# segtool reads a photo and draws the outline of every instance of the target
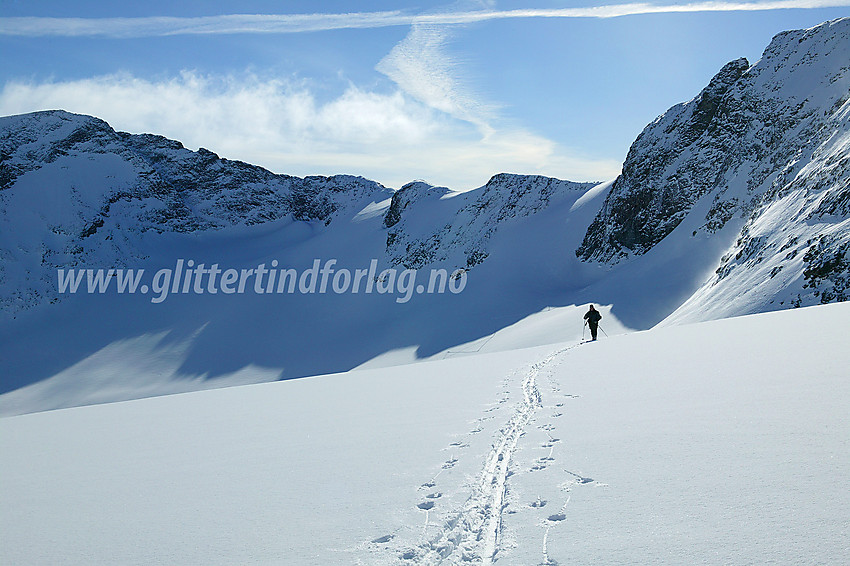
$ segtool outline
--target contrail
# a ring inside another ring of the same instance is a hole
[[[762,11],[848,7],[850,0],[775,0],[758,2],[740,2],[712,1],[664,5],[648,3],[634,3],[573,8],[543,9],[491,10],[414,14],[392,11],[328,14],[239,14],[197,17],[80,18],[26,17],[0,17],[0,35],[32,37],[44,36],[130,38],[181,35],[258,33],[279,34],[300,33],[346,29],[368,29],[419,24],[443,25],[472,23],[501,19],[544,18],[610,18],[646,14],[701,12]]]

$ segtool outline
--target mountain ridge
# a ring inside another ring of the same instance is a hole
[[[103,268],[102,255],[109,256],[109,266],[124,266],[146,257],[127,246],[113,244],[123,238],[118,234],[154,232],[195,232],[239,225],[249,226],[279,220],[288,216],[294,221],[329,224],[334,218],[348,214],[370,202],[389,198],[391,191],[376,182],[348,175],[301,178],[275,174],[258,166],[222,158],[202,147],[196,152],[187,149],[179,142],[155,135],[118,132],[98,118],[61,111],[47,111],[0,118],[0,177],[3,181],[0,200],[8,209],[28,209],[27,195],[21,195],[18,205],[8,191],[21,175],[45,173],[47,179],[39,182],[67,186],[67,193],[49,196],[63,200],[62,206],[69,210],[40,215],[39,221],[51,223],[46,249],[28,250],[41,256],[41,263],[52,269],[69,265],[89,265],[93,258]],[[0,293],[3,309],[14,311],[57,298],[48,285],[25,285]],[[81,177],[64,182],[63,173],[70,166]],[[28,229],[7,217],[10,232]],[[6,261],[13,255],[9,248],[27,249],[20,245],[5,245]],[[45,192],[42,185],[19,190]],[[17,305],[8,297],[18,290]],[[100,230],[98,244],[90,244]],[[44,273],[32,277],[44,282]],[[80,156],[79,162],[65,163]]]

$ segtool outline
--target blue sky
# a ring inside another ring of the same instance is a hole
[[[540,0],[536,2],[462,0],[454,3],[414,2],[159,2],[128,3],[16,1],[0,0],[0,116],[51,108],[96,115],[122,131],[155,133],[179,140],[192,149],[207,147],[223,156],[262,165],[276,172],[296,175],[345,173],[362,175],[396,188],[416,178],[462,190],[476,188],[497,172],[535,173],[573,180],[601,180],[615,177],[632,141],[647,123],[672,105],[693,98],[724,63],[744,55],[754,64],[774,34],[850,15],[850,0],[799,0],[642,3]]]

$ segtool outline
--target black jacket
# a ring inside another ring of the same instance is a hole
[[[602,317],[601,313],[597,310],[593,310],[587,312],[583,317],[589,324],[594,325],[598,324]]]

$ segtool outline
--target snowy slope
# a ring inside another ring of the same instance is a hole
[[[497,560],[499,564],[840,564],[846,556],[850,491],[850,433],[845,423],[850,394],[850,354],[842,334],[850,305],[842,303],[623,335],[588,345],[563,344],[394,367],[34,414],[0,419],[0,557],[4,564],[487,564]],[[820,329],[817,340],[800,339],[812,328]]]
[[[485,239],[489,258],[469,272],[467,286],[461,294],[415,294],[408,303],[397,303],[398,296],[389,294],[176,294],[155,305],[147,294],[66,295],[61,301],[18,313],[16,319],[0,321],[0,371],[4,395],[0,396],[0,414],[12,414],[240,383],[344,371],[368,363],[402,363],[465,352],[553,343],[582,336],[581,310],[565,291],[583,284],[585,272],[597,273],[575,259],[570,243],[578,241],[605,190],[590,195],[567,186],[532,216],[507,219]],[[338,258],[337,268],[360,269],[378,258],[381,269],[392,264],[386,253],[387,232],[381,214],[374,215],[375,206],[365,206],[366,213],[328,225],[282,219],[253,226],[233,226],[211,231],[184,233],[145,233],[142,241],[147,257],[133,265],[151,270],[173,266],[176,258],[193,258],[196,262],[244,269],[274,262],[303,271],[317,259]],[[625,330],[606,308],[605,329],[613,334]],[[425,279],[431,267],[454,268],[454,255],[421,271]],[[517,331],[517,324],[540,327],[533,335]],[[560,233],[564,240],[551,238],[552,233]]]
[[[605,192],[588,185],[538,177],[498,176],[484,188],[443,200],[449,209],[410,208],[390,233],[385,218],[393,203],[385,189],[362,180],[342,177],[297,180],[183,149],[168,140],[116,133],[96,119],[56,112],[18,117],[32,129],[34,124],[62,124],[54,138],[17,133],[23,144],[12,161],[23,163],[37,148],[66,147],[65,154],[22,173],[0,195],[8,206],[0,241],[10,257],[3,264],[7,299],[35,302],[26,309],[8,311],[0,323],[0,414],[12,414],[348,370],[365,364],[382,365],[557,342],[581,336],[581,313],[564,290],[585,284],[579,273],[589,271],[571,253]],[[472,243],[488,260],[471,270],[464,294],[416,295],[401,305],[397,295],[365,294],[173,294],[160,304],[152,304],[150,295],[120,293],[61,295],[56,302],[56,267],[143,268],[149,272],[174,266],[178,258],[240,270],[274,263],[304,271],[316,260],[337,259],[337,269],[361,269],[378,259],[380,269],[398,265],[387,234],[413,239],[443,220],[448,218],[454,240],[446,253],[422,270],[425,279],[431,267],[451,269],[467,264],[466,243]],[[288,200],[294,183],[303,183],[314,195],[307,202],[335,202],[331,217],[296,217],[312,208],[294,208]],[[145,211],[162,209],[176,190],[187,203],[186,215],[161,220]],[[113,199],[118,176],[102,167],[105,158],[125,169],[126,192]],[[152,174],[138,176],[139,152],[158,155]],[[162,194],[144,195],[166,181],[147,182],[154,174],[172,184]],[[625,330],[606,309],[606,327],[612,334]],[[248,182],[250,175],[270,177],[275,184],[270,188]],[[91,187],[83,203],[76,187]],[[51,207],[38,204],[49,189]],[[247,206],[245,192],[256,192],[247,200],[267,199]],[[181,176],[184,166],[196,171],[185,180]],[[517,325],[538,328],[530,333],[519,331]],[[270,218],[255,223],[257,213]],[[244,175],[242,187],[233,177]]]

